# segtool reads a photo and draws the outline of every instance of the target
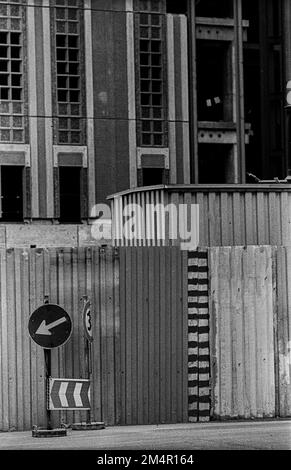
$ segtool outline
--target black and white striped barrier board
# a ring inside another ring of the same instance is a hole
[[[48,410],[88,410],[91,408],[90,387],[90,380],[86,379],[76,379],[54,378],[49,378],[48,385]]]
[[[189,421],[193,422],[200,421],[209,421],[210,417],[210,363],[209,340],[209,301],[208,284],[209,280],[208,271],[208,255],[206,249],[200,248],[196,251],[192,252],[188,252],[188,411]]]

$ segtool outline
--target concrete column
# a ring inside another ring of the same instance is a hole
[[[284,29],[283,33],[284,37],[284,45],[285,63],[286,79],[286,83],[288,82],[287,81],[291,80],[291,27],[290,29],[291,21],[291,4],[290,0],[283,0],[283,17],[284,21],[283,25]]]

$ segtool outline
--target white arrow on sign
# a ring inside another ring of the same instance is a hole
[[[77,407],[81,407],[83,403],[82,402],[81,395],[82,383],[76,383],[75,389],[73,394],[76,406]]]
[[[52,335],[51,331],[50,330],[63,323],[67,321],[65,317],[63,317],[48,325],[47,325],[45,320],[43,320],[36,332],[35,334],[42,335]]]
[[[62,382],[60,387],[59,394],[62,407],[67,407],[69,406],[68,403],[66,396],[66,394],[68,386],[68,382]]]

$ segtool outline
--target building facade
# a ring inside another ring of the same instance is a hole
[[[285,106],[286,83],[291,77],[291,41],[290,34],[291,8],[289,0],[182,0],[178,2],[170,0],[1,0],[0,5],[0,115],[1,223],[32,222],[63,224],[88,224],[94,204],[105,202],[108,195],[135,187],[162,184],[235,184],[256,182],[247,173],[252,173],[260,179],[286,178],[290,166],[288,159],[290,135],[288,127],[288,110]]]

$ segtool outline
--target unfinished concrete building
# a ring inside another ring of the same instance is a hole
[[[288,0],[19,0],[1,0],[0,5],[0,95],[1,246],[28,244],[87,244],[93,204],[106,201],[108,195],[135,187],[162,184],[236,184],[257,182],[249,173],[260,179],[286,178],[289,166],[288,153],[290,137],[286,99],[286,83],[291,77],[291,42],[290,35],[291,9]],[[38,239],[30,237],[38,232]]]

